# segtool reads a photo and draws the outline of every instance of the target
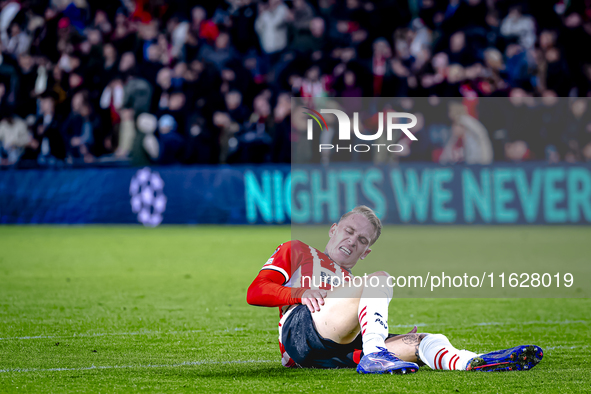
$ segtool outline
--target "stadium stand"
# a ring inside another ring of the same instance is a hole
[[[531,160],[579,162],[591,160],[591,110],[586,99],[591,92],[591,53],[583,50],[591,40],[591,6],[586,2],[543,0],[517,2],[506,0],[389,0],[373,1],[351,0],[186,1],[142,0],[26,0],[1,2],[0,28],[2,52],[0,58],[0,167],[50,167],[98,165],[257,163],[290,163],[292,134],[290,97],[419,97],[508,98],[505,114],[511,127],[486,129],[494,153],[490,160],[517,162]],[[454,121],[432,101],[423,139],[400,160],[448,163],[459,143],[452,135],[479,124]],[[526,119],[540,119],[525,131],[518,121],[511,121],[513,112],[527,113]],[[554,127],[565,113],[573,114],[567,127]]]

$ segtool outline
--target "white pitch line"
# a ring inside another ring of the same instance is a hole
[[[81,371],[111,369],[124,369],[147,368],[166,368],[188,366],[205,365],[228,364],[273,363],[279,363],[279,360],[239,360],[237,361],[204,361],[186,362],[175,364],[163,364],[155,365],[153,364],[143,365],[97,366],[93,365],[89,367],[69,368],[49,368],[45,369],[41,368],[24,368],[2,369],[1,368],[0,373],[16,373],[39,372]],[[591,347],[586,345],[581,346],[577,345],[572,346],[564,345],[547,347],[544,350],[548,351],[558,349],[583,349]]]
[[[106,333],[76,334],[69,336],[56,336],[46,335],[0,338],[0,340],[16,340],[39,339],[63,339],[85,337],[121,336],[148,335],[162,334],[163,335],[188,334],[208,332],[206,330],[189,330],[185,331],[169,331],[165,332],[161,331],[120,332],[116,333]],[[587,324],[590,322],[583,320],[566,320],[562,321],[538,321],[516,322],[484,322],[465,325],[424,323],[392,325],[388,326],[391,328],[404,328],[417,326],[418,327],[424,327],[428,326],[443,327],[449,326],[457,328],[479,326],[491,326],[516,324],[525,325],[558,325],[581,324]],[[244,327],[236,327],[238,328],[211,331],[214,333],[244,331]]]
[[[207,332],[204,330],[170,331],[164,332],[162,331],[147,331],[131,332],[107,333],[88,333],[76,334],[69,336],[58,336],[44,335],[32,336],[14,337],[10,337],[0,338],[0,340],[12,340],[35,339],[62,339],[66,338],[89,337],[116,336],[123,336],[146,335],[160,334],[167,335],[179,334],[188,333],[198,333]],[[218,330],[212,331],[215,333],[222,332],[226,332],[243,331],[245,328],[239,327],[232,329]]]
[[[187,366],[202,365],[225,364],[236,364],[259,363],[268,363],[275,362],[279,364],[279,360],[271,361],[273,360],[245,360],[241,361],[205,361],[185,362],[177,364],[167,364],[155,365],[151,364],[145,365],[133,365],[111,366],[95,366],[76,368],[50,368],[46,369],[38,368],[20,369],[22,368],[6,369],[0,370],[0,373],[6,373],[13,372],[17,373],[28,372],[46,372],[69,371],[81,371],[99,369],[122,369],[145,368],[165,368]]]
[[[564,349],[585,349],[590,347],[587,345],[580,346],[578,345],[571,345],[573,346],[565,345],[562,345],[558,346],[546,347],[545,350]]]
[[[550,325],[554,324],[557,325],[580,324],[588,324],[588,322],[583,320],[567,320],[563,321],[546,321],[542,322],[538,321],[516,322],[486,322],[474,324],[477,326],[501,325],[517,324],[522,325],[546,325],[544,324]]]
[[[458,328],[478,326],[486,326],[509,325],[515,324],[526,325],[558,325],[581,324],[588,324],[588,321],[580,320],[565,320],[563,321],[537,321],[515,322],[485,322],[462,325],[450,324],[425,323],[409,324],[389,325],[390,328],[411,328],[415,326],[420,327],[432,326],[439,327],[453,327]]]

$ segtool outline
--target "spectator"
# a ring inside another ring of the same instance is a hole
[[[16,116],[9,114],[0,121],[0,156],[1,164],[8,165],[16,163],[23,153],[25,148],[29,143],[31,137],[24,120]]]
[[[503,57],[499,50],[495,48],[487,48],[484,53],[484,62],[487,67],[488,75],[487,75],[490,86],[487,92],[493,93],[491,92],[503,90],[507,88],[507,84],[505,80],[506,73],[505,72],[505,66],[503,62]]]
[[[530,66],[528,54],[522,46],[518,44],[509,44],[505,50],[506,64],[506,71],[509,84],[513,87],[522,87],[527,88],[531,86],[530,75]]]
[[[145,23],[140,23],[138,26],[138,32],[137,37],[140,41],[138,42],[140,51],[136,51],[135,54],[140,63],[145,60],[149,60],[149,50],[152,45],[158,45],[159,29],[159,25],[157,20],[152,20]]]
[[[94,28],[100,31],[103,36],[108,36],[113,32],[113,27],[109,20],[106,12],[102,10],[98,9],[95,14],[93,25]]]
[[[138,132],[134,137],[131,155],[133,165],[138,166],[143,166],[148,165],[157,160],[160,154],[160,149],[158,141],[154,134],[158,127],[158,120],[154,115],[146,113],[138,115],[137,122],[137,128]]]
[[[272,154],[271,161],[277,163],[291,163],[291,118],[290,114],[291,110],[291,104],[290,95],[287,93],[281,93],[277,99],[277,103],[273,111],[273,128],[271,132],[273,139]]]
[[[176,122],[172,116],[168,115],[164,115],[158,120],[159,134],[159,157],[158,162],[161,164],[172,164],[179,163],[181,159],[183,151],[184,141],[182,137],[176,132],[177,128]]]
[[[212,21],[206,19],[207,14],[204,8],[200,6],[192,8],[191,17],[192,15],[191,26],[190,28],[199,38],[203,39],[209,43],[213,43],[219,34],[219,29],[217,25]]]
[[[456,63],[461,65],[465,67],[473,64],[475,60],[472,54],[466,46],[466,34],[462,31],[458,31],[451,36],[450,40],[448,57],[450,63]]]
[[[172,49],[171,50],[171,54],[173,58],[178,59],[181,57],[183,48],[186,42],[189,31],[190,26],[188,22],[184,20],[182,20],[180,16],[174,15],[169,21],[167,25],[167,31],[171,38]]]
[[[117,72],[118,68],[118,58],[117,51],[114,45],[110,43],[108,43],[103,46],[103,57],[104,61],[101,69],[99,73],[100,81],[100,85],[104,86],[110,82],[115,76]]]
[[[16,57],[17,56],[26,53],[29,49],[31,38],[27,32],[22,30],[19,24],[15,22],[10,24],[9,32],[9,38],[5,49],[7,53],[12,55]]]
[[[295,36],[291,46],[295,52],[296,51],[306,56],[310,55],[313,60],[319,60],[322,56],[322,52],[327,46],[325,35],[325,23],[323,19],[319,17],[311,19],[308,24],[308,28],[306,29],[302,28],[295,32]]]
[[[18,106],[16,111],[18,115],[24,118],[31,114],[35,114],[37,111],[37,106],[35,88],[36,81],[38,76],[37,73],[37,69],[33,57],[26,53],[20,55],[18,58],[18,62],[20,74],[19,79],[19,90],[17,98]]]
[[[219,150],[220,152],[219,163],[227,163],[230,155],[237,151],[239,142],[235,135],[240,131],[240,126],[235,122],[233,122],[229,115],[224,112],[215,112],[213,115],[213,126],[217,129],[219,137]]]
[[[363,97],[363,93],[361,87],[358,86],[357,81],[357,77],[354,71],[350,70],[346,70],[343,75],[342,83],[342,87],[339,95],[342,97]]]
[[[259,45],[255,29],[255,21],[257,17],[257,3],[251,0],[243,0],[241,6],[235,10],[231,17],[232,22],[231,33],[231,38],[236,48],[241,54],[245,54],[251,50],[257,50]]]
[[[105,149],[101,126],[100,119],[96,114],[88,100],[88,96],[86,91],[80,91],[73,96],[72,101],[72,111],[66,120],[63,126],[63,133],[66,137],[69,154],[72,158],[77,159],[81,158],[86,162],[93,162],[96,156],[103,154]]]
[[[31,139],[23,156],[23,160],[29,160],[45,164],[55,160],[64,160],[66,156],[66,147],[64,143],[60,129],[61,125],[55,111],[55,97],[49,93],[40,97],[40,110],[32,126],[33,134]]]
[[[123,109],[121,112],[121,122],[119,131],[118,146],[115,152],[115,157],[123,159],[128,158],[134,146],[134,142],[136,138],[136,132],[134,122],[134,109]],[[139,125],[139,118],[138,123]]]
[[[532,49],[536,42],[536,29],[535,22],[531,16],[523,15],[521,6],[513,6],[501,24],[500,31],[505,38],[509,38],[513,36],[517,37],[520,45],[527,49]]]
[[[136,42],[136,38],[134,37],[132,29],[129,21],[123,12],[118,11],[115,18],[115,26],[112,34],[110,38],[112,44],[116,47],[117,53],[121,53],[128,52],[133,50]]]
[[[293,8],[288,14],[288,20],[291,20],[292,25],[296,30],[300,30],[307,29],[311,21],[314,16],[314,11],[310,5],[306,0],[293,0]]]
[[[230,61],[235,58],[235,54],[230,42],[230,38],[229,34],[225,32],[221,32],[215,40],[215,43],[213,47],[208,45],[203,46],[199,56],[203,61],[211,63],[217,67],[220,70]]]
[[[455,0],[449,2],[449,5],[445,11],[441,25],[442,32],[448,33],[459,30],[475,30],[479,28],[483,28],[487,25],[486,21],[487,7],[485,0]]]
[[[319,66],[313,66],[305,72],[305,77],[301,80],[300,93],[301,97],[311,98],[312,97],[328,97],[331,87],[331,78],[325,75],[322,75]]]
[[[72,0],[63,11],[63,15],[68,18],[72,26],[79,31],[81,31],[85,28],[90,17],[90,11],[89,6],[86,0]]]
[[[101,94],[99,103],[100,107],[108,114],[107,118],[110,124],[116,129],[119,124],[121,119],[120,112],[123,105],[124,95],[124,87],[123,82],[120,76],[116,76],[110,81]]]
[[[542,98],[532,103],[533,109],[528,119],[524,119],[523,122],[533,132],[527,133],[525,131],[523,139],[526,140],[534,158],[541,160],[547,160],[551,162],[557,162],[561,159],[557,148],[560,137],[560,133],[556,131],[560,130],[564,127],[563,122],[567,108],[565,106],[566,102],[558,99],[555,92],[547,90],[543,94]]]
[[[373,46],[372,66],[373,78],[373,92],[375,96],[381,96],[384,83],[384,78],[388,70],[389,60],[392,56],[392,51],[387,39],[381,38],[374,41]]]
[[[187,34],[185,45],[182,52],[181,59],[186,62],[190,62],[194,59],[196,59],[201,47],[201,44],[195,33],[192,31],[188,31]]]
[[[152,87],[146,80],[133,75],[135,66],[135,57],[132,53],[128,52],[123,54],[120,63],[119,70],[127,76],[124,80],[124,87],[123,108],[128,108],[133,109],[136,113],[140,113],[149,111],[151,103]]]
[[[18,71],[18,65],[8,56],[3,56],[0,52],[0,77],[3,83],[5,89],[2,90],[2,99],[6,104],[13,107],[16,103],[18,92],[19,78]]]
[[[570,82],[568,66],[564,60],[560,51],[556,48],[551,48],[545,52],[544,57],[539,64],[541,69],[544,70],[545,87],[549,90],[555,91],[562,96],[567,96],[569,93]]]
[[[168,109],[164,113],[168,114],[174,118],[176,123],[175,126],[175,130],[181,135],[185,135],[186,131],[187,111],[187,103],[185,93],[181,90],[176,90],[171,92],[170,96]]]
[[[228,143],[230,150],[228,157],[228,162],[235,163],[262,163],[268,160],[268,155],[270,150],[273,130],[274,126],[274,120],[271,111],[271,106],[269,100],[269,92],[263,92],[256,97],[253,103],[253,107],[254,111],[249,121],[242,130],[233,137],[229,139]]]
[[[166,67],[159,70],[156,79],[156,84],[152,100],[151,107],[153,113],[166,110],[169,104],[169,96],[172,86],[172,70]]]
[[[0,35],[1,41],[4,46],[7,46],[10,39],[9,32],[10,27],[12,22],[17,15],[21,9],[21,5],[16,1],[9,1],[2,4],[2,10],[0,13]]]
[[[163,51],[160,45],[156,43],[151,43],[147,48],[147,53],[146,57],[143,61],[141,67],[141,71],[138,73],[147,81],[154,81],[157,77],[158,72],[162,69],[163,65],[162,58],[163,60]]]
[[[199,114],[193,114],[188,123],[189,134],[187,140],[183,163],[188,164],[217,164],[220,159],[220,152],[219,139],[211,129],[212,128],[207,127],[205,119]]]
[[[225,98],[226,108],[231,118],[239,124],[242,124],[247,121],[250,115],[249,111],[242,103],[242,95],[238,90],[233,90],[225,94]]]
[[[440,159],[440,163],[445,164],[463,162],[467,164],[490,164],[493,159],[493,155],[492,146],[486,129],[482,123],[468,114],[466,108],[461,104],[451,102],[449,108],[449,116],[452,121],[452,136],[446,144]]]
[[[264,52],[269,55],[273,55],[272,62],[277,59],[277,54],[287,47],[287,25],[288,9],[282,0],[269,0],[267,4],[263,3],[259,3],[259,15],[255,23],[255,28],[260,40],[261,46]]]
[[[51,162],[60,155],[54,130],[69,127],[64,139],[72,156],[94,160],[109,152],[125,161],[133,157],[137,114],[175,117],[175,134],[189,142],[174,162],[200,163],[282,161],[286,158],[287,123],[292,117],[286,112],[285,91],[290,91],[311,106],[314,97],[350,96],[343,109],[373,115],[356,96],[422,96],[465,97],[468,114],[491,130],[495,160],[520,161],[534,159],[580,161],[588,159],[589,133],[581,131],[586,115],[578,119],[580,103],[569,105],[554,96],[587,96],[591,89],[591,56],[583,49],[591,40],[584,6],[541,4],[524,13],[526,3],[515,5],[505,1],[465,0],[442,2],[424,0],[410,10],[407,2],[325,1],[240,0],[221,5],[215,2],[193,7],[187,16],[185,6],[147,1],[95,4],[83,0],[51,2],[52,7],[10,0],[3,2],[0,14],[0,87],[0,117],[13,113],[23,119],[33,114],[32,137],[21,160]],[[448,148],[446,153],[465,150],[464,162],[472,161],[467,149],[478,125],[447,119],[434,119],[421,107],[415,111],[425,114],[424,136],[404,160],[440,160],[453,122],[455,140],[462,140],[463,149]],[[515,97],[520,94],[523,104],[489,112],[477,97]],[[96,139],[72,147],[72,139],[87,136],[80,125],[96,130]],[[37,112],[37,107],[49,108],[47,95],[53,96],[53,115]],[[552,132],[566,115],[571,122]],[[355,155],[354,160],[366,160],[364,155]],[[525,126],[521,118],[531,118]],[[331,161],[342,158],[328,155]]]

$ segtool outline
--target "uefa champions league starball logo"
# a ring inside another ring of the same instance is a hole
[[[138,221],[148,227],[156,227],[163,221],[163,214],[166,208],[167,199],[163,192],[164,183],[158,172],[152,172],[150,168],[146,167],[139,170],[132,179],[130,184],[131,206],[133,213],[137,214]]]

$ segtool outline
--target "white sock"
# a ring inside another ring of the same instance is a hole
[[[432,369],[441,370],[465,370],[467,365],[468,361],[479,355],[467,350],[459,350],[453,347],[445,335],[439,334],[428,334],[421,342],[419,346],[419,358]]]
[[[364,289],[359,304],[358,315],[362,338],[363,346],[363,353],[366,355],[372,353],[381,351],[378,347],[386,348],[385,341],[388,335],[388,307],[392,297],[393,291],[391,287],[386,286],[383,288],[373,287]]]

